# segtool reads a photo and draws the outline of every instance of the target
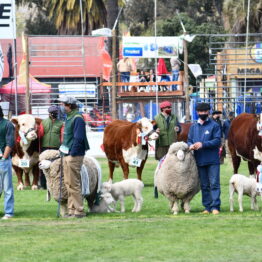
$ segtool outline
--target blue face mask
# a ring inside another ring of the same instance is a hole
[[[60,110],[62,114],[66,114],[65,106],[60,105]]]

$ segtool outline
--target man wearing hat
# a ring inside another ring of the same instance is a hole
[[[40,125],[40,133],[39,137],[42,137],[41,144],[41,152],[42,152],[48,149],[54,149],[58,150],[61,144],[61,141],[63,129],[63,122],[60,120],[58,120],[58,115],[59,109],[57,106],[53,105],[48,108],[49,117],[43,120]],[[40,180],[40,184],[43,189],[46,189],[46,180],[44,175],[42,171],[41,173]]]
[[[219,149],[221,142],[221,133],[219,125],[214,121],[210,120],[209,115],[210,105],[206,103],[198,103],[196,109],[199,117],[198,121],[191,126],[189,131],[188,138],[188,143],[190,150],[194,150],[194,154],[198,170],[200,180],[202,195],[202,203],[205,209],[204,208],[203,214],[208,214],[212,212],[215,215],[219,214],[221,201],[220,200],[220,170]]]
[[[0,105],[0,182],[1,180],[0,187],[0,193],[4,192],[4,209],[5,215],[1,218],[5,220],[14,217],[14,193],[12,181],[12,167],[11,152],[14,145],[14,127],[12,123],[4,118],[3,111]]]
[[[229,112],[228,119],[225,120],[223,126],[223,128],[222,128],[224,136],[226,148],[226,155],[229,156],[230,156],[230,153],[228,147],[228,135],[231,124],[231,123],[235,117],[234,112]]]
[[[165,101],[161,103],[160,104],[160,110],[161,112],[157,115],[155,117],[156,124],[154,127],[159,133],[159,138],[156,142],[155,156],[156,160],[160,160],[162,157],[166,155],[171,144],[177,141],[177,133],[180,132],[181,128],[176,116],[172,113],[172,105],[169,101]]]
[[[212,112],[212,120],[218,123],[220,127],[221,131],[221,137],[223,137],[222,126],[223,126],[221,118],[222,112],[218,110],[216,110]]]
[[[81,179],[80,172],[84,157],[85,151],[89,149],[89,146],[86,135],[86,125],[84,120],[82,116],[79,112],[77,106],[77,100],[73,97],[65,96],[59,99],[62,105],[61,108],[66,114],[66,118],[62,144],[60,148],[61,153],[65,156],[63,158],[64,176],[64,180],[68,193],[68,213],[69,217],[74,217],[81,218],[85,216],[83,201],[81,190]]]

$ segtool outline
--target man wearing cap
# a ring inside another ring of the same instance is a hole
[[[155,117],[156,125],[155,123],[154,129],[158,131],[159,133],[159,138],[156,142],[155,156],[156,160],[160,160],[162,157],[166,155],[171,144],[177,141],[177,133],[181,131],[181,128],[176,116],[172,113],[172,105],[169,101],[165,101],[161,103],[160,104],[160,110],[161,112],[157,115]]]
[[[64,176],[64,180],[68,193],[68,211],[69,217],[74,217],[81,218],[85,216],[83,201],[81,190],[81,179],[80,172],[84,157],[85,151],[89,149],[89,146],[86,135],[85,122],[82,116],[78,111],[77,104],[77,100],[73,97],[69,97],[65,96],[59,99],[62,104],[61,109],[65,112],[67,116],[66,118],[62,145],[60,146],[60,150],[64,156],[63,158]]]
[[[1,218],[5,220],[14,217],[14,193],[12,181],[12,167],[11,152],[14,145],[14,127],[12,123],[4,118],[3,111],[0,105],[0,182],[1,180],[0,189],[0,193],[4,192],[4,209],[5,215]]]
[[[194,150],[194,154],[198,170],[200,180],[202,195],[202,203],[205,209],[202,213],[207,214],[211,212],[215,215],[219,214],[220,210],[221,201],[220,200],[220,170],[219,149],[221,142],[221,131],[219,125],[215,121],[211,121],[208,115],[209,115],[210,105],[206,103],[198,103],[196,109],[199,117],[198,121],[191,126],[189,131],[188,138],[188,143],[190,150]]]
[[[63,131],[63,122],[60,120],[58,120],[58,115],[59,109],[57,106],[53,105],[48,108],[49,117],[43,120],[40,125],[40,132],[39,137],[42,138],[41,143],[41,152],[46,151],[44,150],[53,149],[58,150],[61,144],[62,137]],[[40,182],[41,188],[46,189],[46,180],[44,175],[41,171]]]
[[[218,123],[220,127],[221,131],[221,137],[223,137],[222,126],[223,126],[221,118],[222,112],[218,110],[216,110],[212,112],[212,120]]]
[[[231,123],[235,117],[234,112],[229,112],[228,119],[225,120],[223,126],[223,128],[222,128],[224,136],[226,148],[226,155],[229,156],[230,156],[230,154],[228,146],[228,135],[231,124]]]

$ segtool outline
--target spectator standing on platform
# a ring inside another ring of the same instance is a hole
[[[220,197],[221,190],[220,189],[220,167],[219,150],[221,143],[221,131],[219,126],[217,122],[209,120],[208,114],[209,116],[210,105],[206,103],[199,103],[196,108],[199,118],[197,122],[191,125],[188,136],[188,143],[190,150],[194,150],[194,156],[196,160],[200,182],[202,194],[202,203],[205,209],[204,208],[203,214],[208,214],[211,212],[215,215],[219,214],[221,202]]]
[[[177,57],[171,57],[170,62],[172,70],[172,81],[178,81],[180,68],[181,64],[181,63]],[[177,90],[177,85],[172,85],[172,89],[170,90],[174,91]]]
[[[154,128],[158,133],[159,131],[159,138],[156,142],[155,156],[156,160],[160,160],[162,158],[166,155],[171,144],[177,141],[177,135],[181,130],[180,124],[179,123],[175,114],[172,114],[172,105],[169,101],[165,101],[161,103],[160,104],[160,108],[161,112],[157,115],[155,117],[156,124],[155,124]]]
[[[57,106],[53,105],[48,108],[49,117],[45,119],[41,122],[40,127],[39,137],[42,138],[41,141],[41,152],[42,152],[49,149],[53,149],[58,150],[61,144],[62,139],[63,127],[63,121],[59,120],[58,119],[59,108]],[[41,188],[46,189],[46,180],[44,175],[42,171],[41,170],[40,180],[40,184]]]
[[[118,62],[117,67],[117,68],[120,73],[120,81],[123,82],[130,82],[130,73],[132,70],[132,65],[128,57],[125,57]],[[124,91],[128,91],[128,86],[124,86]]]

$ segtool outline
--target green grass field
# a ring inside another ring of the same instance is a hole
[[[68,219],[56,218],[57,203],[53,200],[49,202],[45,201],[46,190],[35,191],[28,190],[20,191],[15,190],[15,218],[7,221],[0,221],[0,262],[19,261],[48,261],[52,262],[83,261],[197,261],[202,262],[212,261],[217,262],[240,261],[262,261],[262,222],[261,211],[250,211],[250,201],[249,197],[244,197],[244,213],[238,212],[237,196],[235,196],[235,213],[229,213],[228,188],[228,182],[232,172],[231,164],[226,163],[221,166],[222,212],[218,216],[201,214],[202,209],[200,192],[191,203],[191,214],[180,213],[177,217],[170,213],[167,199],[160,195],[158,199],[153,199],[153,175],[156,164],[155,160],[149,159],[144,170],[143,179],[145,186],[143,193],[144,203],[141,213],[135,214],[131,213],[133,202],[132,197],[126,198],[126,213],[92,214],[82,219]],[[107,180],[108,174],[107,163],[105,159],[99,159],[103,169],[103,180]],[[123,176],[119,168],[115,174],[115,181],[121,180]],[[246,162],[241,166],[240,173],[247,174]],[[0,214],[3,215],[3,195],[0,201]],[[135,170],[132,168],[130,177],[135,177]],[[13,183],[16,187],[16,177]]]

